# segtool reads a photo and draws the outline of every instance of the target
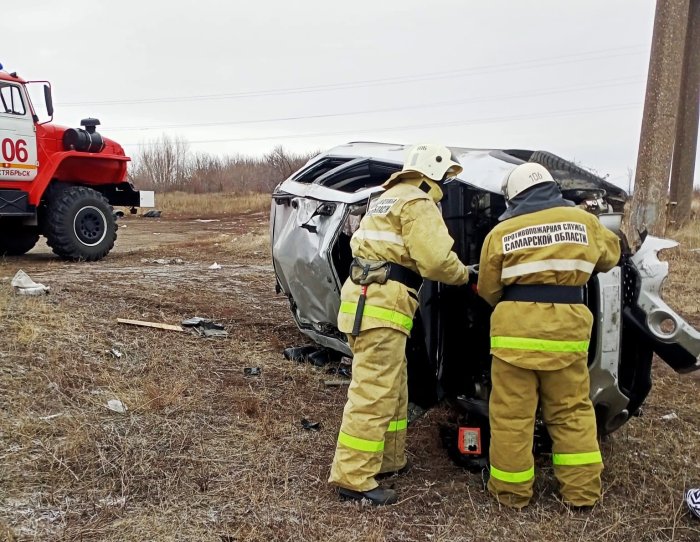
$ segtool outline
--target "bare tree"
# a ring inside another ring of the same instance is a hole
[[[134,176],[157,189],[164,190],[175,187],[184,188],[189,176],[189,143],[185,139],[178,136],[173,137],[163,134],[160,138],[143,145],[135,158],[136,166]]]
[[[278,145],[265,157],[268,163],[275,171],[278,174],[277,181],[281,181],[288,177],[293,173],[295,169],[294,165],[295,157],[287,152],[281,145]]]
[[[234,193],[269,192],[279,183],[308,161],[312,155],[290,153],[281,146],[277,146],[269,153],[262,157],[254,157],[239,155],[220,157],[204,152],[191,153],[186,139],[164,135],[158,139],[144,144],[133,159],[133,165],[130,170],[130,180],[140,188],[157,190],[163,192],[177,190],[198,193],[229,192]]]

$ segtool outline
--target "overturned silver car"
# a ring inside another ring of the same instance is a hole
[[[455,243],[454,249],[465,264],[478,263],[483,240],[506,207],[499,187],[505,174],[516,165],[528,161],[540,163],[550,171],[559,184],[565,197],[600,217],[603,224],[620,235],[624,245],[621,263],[609,272],[593,275],[586,288],[587,304],[595,318],[588,362],[591,380],[591,398],[596,411],[599,433],[606,434],[616,430],[640,409],[651,388],[651,363],[654,352],[679,373],[700,369],[700,334],[661,300],[660,289],[669,267],[657,258],[658,251],[674,246],[676,242],[647,236],[634,255],[620,230],[622,211],[627,194],[618,187],[560,157],[541,151],[451,148],[453,155],[465,169],[456,180],[445,185],[441,211]],[[341,286],[347,277],[351,260],[350,239],[366,210],[369,199],[382,190],[381,185],[393,172],[401,169],[407,146],[360,142],[338,146],[316,157],[278,186],[273,193],[271,216],[272,255],[278,290],[288,297],[292,314],[300,330],[327,350],[352,355],[343,334],[336,328]],[[425,281],[420,292],[420,306],[407,348],[410,401],[425,409],[445,398],[453,402],[461,414],[463,423],[487,428],[490,383],[489,322],[491,308],[468,287],[456,287]],[[488,451],[485,445],[480,457],[464,457],[468,463],[484,461]]]

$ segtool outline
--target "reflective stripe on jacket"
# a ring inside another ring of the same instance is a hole
[[[436,204],[442,197],[442,191],[434,181],[415,173],[404,173],[394,176],[386,183],[387,190],[372,199],[358,229],[351,239],[352,256],[372,260],[394,262],[414,271],[425,278],[449,284],[465,284],[468,279],[468,271],[452,250],[453,243],[439,209]],[[418,306],[417,292],[396,281],[388,281],[385,285],[374,284],[368,285],[367,296],[361,330],[383,327],[389,327],[410,334],[413,318]],[[338,327],[341,332],[348,333],[352,331],[357,304],[362,288],[348,279],[343,286],[341,293],[341,305],[338,317]]]
[[[506,301],[498,303],[505,286],[513,284],[535,284],[584,286],[594,271],[609,271],[620,259],[619,239],[614,233],[606,229],[595,216],[578,208],[557,207],[515,217],[501,222],[489,233],[482,247],[479,271],[478,293],[495,308],[491,321],[491,352],[505,361],[527,369],[554,370],[567,366],[578,358],[587,356],[593,318],[588,308],[582,304],[560,304]]]

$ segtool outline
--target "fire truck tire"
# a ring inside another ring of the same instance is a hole
[[[22,255],[31,250],[37,244],[39,237],[39,233],[37,227],[18,226],[10,227],[8,230],[0,225],[0,256],[17,256]]]
[[[57,255],[64,259],[75,261],[96,261],[105,257],[113,247],[117,236],[117,230],[112,207],[104,196],[93,189],[81,186],[74,186],[58,192],[49,200],[44,229],[48,244]]]

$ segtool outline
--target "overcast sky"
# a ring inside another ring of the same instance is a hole
[[[255,1],[72,1],[26,0],[4,3],[0,63],[28,79],[49,79],[53,85],[57,122],[76,127],[81,119],[92,115],[102,121],[101,132],[123,144],[130,155],[162,133],[185,137],[196,152],[261,154],[280,144],[294,151],[325,149],[354,139],[405,143],[428,141],[466,147],[543,149],[580,162],[626,188],[629,168],[635,167],[655,5],[654,0],[591,0],[574,2],[557,0],[355,0],[351,2],[259,0]]]

